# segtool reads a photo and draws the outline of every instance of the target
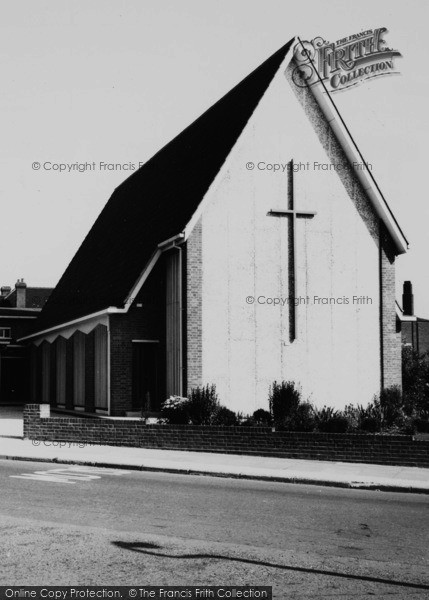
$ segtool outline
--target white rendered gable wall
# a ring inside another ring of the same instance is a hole
[[[202,217],[202,383],[216,383],[221,402],[234,410],[251,413],[258,408],[267,408],[269,386],[275,380],[293,380],[302,386],[303,395],[318,406],[328,405],[341,408],[350,403],[367,403],[380,389],[379,257],[376,218],[354,180],[349,176],[345,186],[335,171],[314,170],[314,163],[329,163],[329,159],[284,73],[279,70],[222,169],[223,174],[209,190]],[[290,343],[290,310],[287,304],[283,307],[259,303],[270,298],[286,299],[289,294],[289,218],[268,217],[267,212],[272,209],[287,209],[288,172],[274,172],[258,168],[258,163],[285,164],[293,158],[296,163],[310,163],[310,169],[298,171],[294,176],[294,200],[296,209],[318,212],[314,219],[298,219],[296,228],[297,296],[310,298],[310,303],[298,305],[297,339]],[[337,149],[325,121],[316,125],[334,156]],[[348,298],[351,304],[313,304],[314,296],[322,298]],[[368,296],[373,304],[352,305],[353,296]],[[256,164],[253,170],[245,168],[249,160]],[[248,295],[256,299],[254,305],[246,302]]]

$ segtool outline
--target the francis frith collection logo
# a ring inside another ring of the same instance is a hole
[[[297,64],[292,77],[298,86],[313,85],[321,80],[329,92],[336,92],[348,89],[353,86],[369,79],[387,75],[398,74],[394,64],[394,59],[402,56],[400,52],[387,47],[383,36],[387,31],[386,27],[370,30],[355,34],[331,43],[320,37],[314,38],[311,42],[298,40],[294,49],[294,57]]]

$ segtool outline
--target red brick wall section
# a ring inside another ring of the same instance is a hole
[[[164,261],[162,256],[126,315],[110,315],[111,345],[111,416],[124,416],[126,410],[132,410],[132,375],[133,339],[160,339],[159,349],[160,365],[159,363],[160,401],[165,400],[165,296]],[[94,412],[95,395],[94,382],[94,330],[85,336],[85,412]],[[73,410],[74,406],[73,395],[73,347],[75,335],[84,335],[78,332],[66,340],[66,409]],[[42,345],[33,349],[34,359],[37,363],[34,402],[42,402],[41,388],[42,354]],[[55,376],[55,343],[51,349],[51,392],[51,398],[54,402],[56,397]]]
[[[421,321],[417,321],[415,324],[416,330],[416,334],[418,346],[418,352],[423,353],[428,352],[429,348],[429,322]]]
[[[25,405],[24,414],[24,438],[34,440],[108,445],[239,454],[315,460],[326,460],[391,465],[429,467],[429,440],[415,440],[410,436],[382,436],[376,435],[273,432],[269,427],[212,427],[160,425],[145,425],[142,420],[118,419],[113,420],[88,417],[62,417],[40,418],[40,407],[36,404]]]
[[[132,409],[132,339],[136,339],[138,335],[135,331],[135,321],[139,319],[131,307],[129,314],[123,315],[110,315],[110,365],[111,373],[110,377],[111,383],[110,391],[111,397],[111,416],[125,415],[125,411]]]
[[[15,319],[12,314],[11,316],[7,318],[3,317],[1,320],[2,324],[0,325],[3,327],[10,327],[13,344],[18,339],[28,334],[34,326],[35,322],[35,319],[24,319],[15,317]]]
[[[186,342],[187,354],[187,385],[189,393],[192,388],[202,385],[202,270],[202,222],[201,217],[187,240],[187,250],[186,255],[187,259],[186,291],[187,305],[186,309],[187,323],[187,338]]]
[[[380,268],[381,302],[380,316],[381,320],[381,345],[382,379],[381,384],[384,389],[394,385],[402,386],[401,361],[401,336],[400,329],[397,325],[395,302],[395,254],[392,241],[383,224],[380,221]]]
[[[421,354],[425,353],[429,351],[429,321],[403,321],[401,324],[401,332],[402,344],[411,344],[414,350]]]
[[[414,323],[410,322],[402,322],[401,325],[401,336],[402,344],[406,345],[411,344],[414,350]]]
[[[114,314],[110,316],[110,322],[111,416],[124,416],[126,411],[132,411],[132,382],[133,340],[143,339],[160,340],[159,349],[160,362],[159,367],[159,394],[163,402],[165,394],[165,294],[164,261],[162,256],[126,314]]]

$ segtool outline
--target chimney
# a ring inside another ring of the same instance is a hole
[[[403,297],[402,295],[403,312],[404,316],[414,316],[414,297],[412,291],[412,285],[411,281],[405,281],[403,285]]]
[[[26,290],[27,286],[23,279],[17,281],[15,285],[16,293],[16,307],[19,308],[25,308],[26,306]]]
[[[11,291],[11,287],[9,286],[2,286],[1,288],[1,292],[0,297],[4,297],[8,295]]]

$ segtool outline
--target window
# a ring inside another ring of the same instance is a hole
[[[11,328],[7,327],[0,327],[0,340],[9,339],[11,338]]]

